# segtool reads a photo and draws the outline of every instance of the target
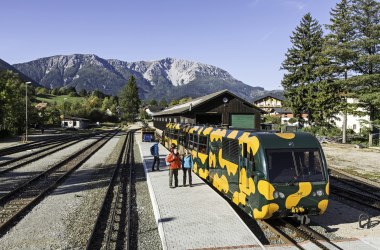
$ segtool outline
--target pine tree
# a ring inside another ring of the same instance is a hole
[[[336,105],[339,101],[336,90],[336,86],[333,82],[333,73],[329,65],[329,60],[322,55],[323,43],[323,32],[320,24],[308,13],[302,19],[300,24],[293,33],[291,37],[291,41],[293,45],[286,53],[286,58],[282,64],[282,69],[287,71],[282,81],[282,85],[284,89],[286,99],[285,106],[290,108],[299,121],[300,125],[304,124],[301,114],[306,112],[308,115],[308,120],[309,124],[325,125],[329,125],[329,119],[333,116],[336,109]]]
[[[341,107],[343,111],[343,134],[342,142],[346,143],[347,116],[348,108],[347,99],[347,95],[350,91],[348,82],[347,81],[349,72],[350,72],[353,66],[352,61],[355,56],[352,50],[352,44],[355,37],[355,32],[353,27],[351,1],[349,0],[343,0],[337,4],[335,9],[332,9],[330,13],[331,17],[330,20],[331,24],[325,26],[330,32],[325,39],[325,43],[324,52],[329,59],[339,80],[337,83],[341,93],[340,97],[342,98]]]
[[[139,112],[139,108],[141,101],[139,98],[138,93],[138,89],[136,85],[136,81],[134,76],[131,76],[128,81],[128,83],[122,90],[120,94],[120,104],[121,110],[123,113],[123,117],[126,121],[130,121],[131,122],[135,120]]]
[[[380,118],[380,35],[380,3],[375,0],[352,0],[353,22],[353,27],[357,35],[355,38],[353,46],[353,50],[355,54],[355,59],[353,62],[353,69],[356,75],[350,79],[353,90],[353,96],[358,99],[358,106],[364,109],[370,118],[370,133],[373,133],[373,125],[378,125]]]

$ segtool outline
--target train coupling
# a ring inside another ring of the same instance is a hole
[[[299,221],[301,225],[306,225],[310,223],[310,218],[306,215],[297,215],[297,214],[293,216]]]

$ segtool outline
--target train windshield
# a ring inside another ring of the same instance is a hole
[[[324,181],[325,179],[323,171],[323,165],[320,152],[318,149],[298,149],[288,150],[273,149],[269,150],[266,150],[267,163],[269,176],[269,181],[273,183],[284,183],[291,184],[295,182],[311,182]]]

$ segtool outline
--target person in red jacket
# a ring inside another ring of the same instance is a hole
[[[171,188],[178,187],[178,171],[181,167],[181,161],[180,156],[177,150],[177,148],[175,148],[174,147],[173,152],[170,153],[167,159],[167,160],[170,164],[169,169],[169,187]],[[175,186],[172,185],[173,177],[174,175]]]

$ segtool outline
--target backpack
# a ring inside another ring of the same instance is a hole
[[[150,147],[150,152],[153,157],[155,154],[154,150],[155,152],[154,147],[156,145],[154,145]]]

